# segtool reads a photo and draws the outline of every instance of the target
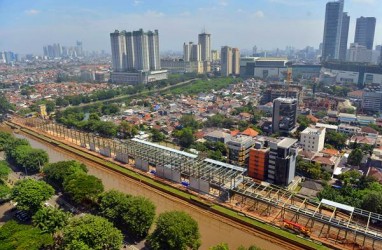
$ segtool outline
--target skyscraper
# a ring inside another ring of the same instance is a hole
[[[198,62],[201,61],[201,45],[199,44],[195,44],[191,43],[190,46],[190,61]]]
[[[227,46],[223,46],[221,50],[221,75],[224,76],[235,75],[239,75],[240,73],[240,52],[238,48],[232,48]]]
[[[140,30],[131,32],[122,31],[120,32],[117,30],[110,34],[111,43],[112,59],[113,71],[111,74],[111,81],[115,83],[125,83],[130,84],[145,83],[160,80],[167,79],[167,70],[161,70],[159,51],[159,35],[158,30],[145,32],[141,28]]]
[[[189,44],[185,43],[183,45],[183,59],[185,62],[189,62],[190,61],[190,57],[191,49],[192,42],[187,43]]]
[[[201,60],[210,62],[211,60],[211,34],[209,34],[204,32],[198,35],[198,43],[200,44],[201,48]]]
[[[131,32],[121,31],[116,30],[115,32],[110,34],[112,55],[112,60],[113,70],[117,72],[138,71],[160,70],[159,45],[159,37],[158,30],[145,32],[141,28],[140,30]]]
[[[295,127],[296,126],[297,116],[297,107],[298,103],[297,99],[289,98],[283,98],[279,97],[273,101],[273,107],[272,128],[272,132],[274,133],[278,133],[280,132],[286,134],[290,133]]]
[[[357,18],[356,26],[354,43],[358,43],[360,45],[365,46],[368,50],[372,50],[373,49],[374,35],[375,34],[376,18],[374,17],[365,17],[361,16],[363,17]]]
[[[224,76],[228,76],[232,74],[232,48],[227,46],[225,46],[221,48],[221,75]]]
[[[326,9],[325,20],[323,41],[322,60],[324,61],[332,59],[342,59],[339,57],[343,57],[344,51],[344,45],[345,47],[345,56],[346,54],[346,50],[347,38],[348,24],[350,19],[347,15],[343,13],[344,5],[344,0],[339,0],[326,3]],[[344,22],[344,27],[342,26]]]
[[[346,14],[348,13],[343,13],[342,25],[341,30],[340,48],[339,51],[339,60],[344,61],[346,60],[347,51],[348,37],[349,29],[350,17]]]
[[[232,74],[235,75],[240,75],[240,52],[238,48],[233,48],[232,51]]]

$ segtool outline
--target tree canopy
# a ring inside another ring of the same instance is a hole
[[[140,239],[146,236],[154,220],[155,214],[155,205],[149,200],[143,197],[128,196],[120,192],[112,190],[101,195],[99,203],[100,214],[107,218],[115,224],[120,230],[127,232],[131,236],[137,239]]]
[[[11,170],[7,162],[5,161],[0,161],[0,185],[1,183],[1,182],[6,180],[8,177],[8,176],[11,172]]]
[[[353,166],[359,166],[363,158],[363,153],[361,149],[359,148],[355,148],[357,149],[352,150],[348,158],[347,163]]]
[[[72,200],[78,204],[88,205],[94,203],[99,195],[104,191],[104,187],[101,180],[97,177],[80,172],[78,172],[71,175],[67,178],[65,178],[63,185],[64,191]]]
[[[63,241],[64,249],[75,250],[82,249],[105,250],[103,249],[115,250],[119,250],[122,244],[123,235],[120,231],[113,226],[113,224],[106,219],[98,216],[90,215],[85,215],[81,217],[74,217],[70,220],[68,225],[64,227],[63,232]]]
[[[327,131],[325,138],[325,142],[333,146],[337,149],[341,149],[345,147],[346,146],[346,142],[348,137],[345,134],[333,131]]]
[[[173,134],[178,140],[180,145],[183,147],[187,148],[191,146],[194,143],[195,139],[193,132],[191,128],[182,128],[184,129],[174,131]]]
[[[45,150],[39,149],[35,149],[28,145],[19,145],[21,146],[17,146],[14,150],[13,156],[15,162],[18,167],[22,167],[27,169],[28,173],[34,173],[39,172],[42,167],[49,161],[49,157]]]
[[[47,164],[43,169],[43,171],[45,175],[45,180],[49,183],[60,188],[62,188],[63,183],[66,178],[71,175],[79,172],[82,173],[86,173],[87,169],[85,165],[76,161],[72,160],[73,161],[62,161],[54,163]]]
[[[25,180],[18,181],[15,185],[12,190],[11,198],[17,203],[17,209],[29,212],[33,214],[38,210],[39,210],[43,202],[49,199],[54,193],[54,189],[48,184],[42,181],[37,181],[33,179],[23,179]]]
[[[22,250],[31,250],[46,249],[46,247],[52,246],[54,242],[53,238],[50,234],[42,232],[41,230],[35,227],[28,225],[19,224],[15,221],[12,220],[5,223],[0,229],[0,248],[3,250],[15,250],[13,249]]]
[[[158,250],[162,249],[175,250],[198,249],[201,243],[199,230],[197,222],[189,215],[184,212],[180,211],[171,211],[169,212],[165,212],[159,215],[154,232],[149,236],[148,241],[151,249]]]
[[[59,209],[51,207],[41,207],[36,213],[33,217],[33,225],[39,228],[42,232],[47,233],[53,233],[57,231],[57,230],[61,230],[67,224],[70,217],[70,214]]]

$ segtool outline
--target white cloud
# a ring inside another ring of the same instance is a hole
[[[376,0],[352,0],[353,3],[368,4],[370,4],[371,5],[376,3]]]
[[[142,3],[144,1],[138,0],[134,0],[133,3],[134,6],[136,6]]]
[[[162,12],[160,12],[153,10],[149,10],[145,12],[145,16],[150,17],[156,17],[156,18],[165,16],[166,15]]]
[[[259,18],[263,18],[265,16],[263,11],[259,10],[260,11],[256,11],[254,14],[254,17]]]
[[[269,2],[274,3],[286,5],[291,6],[305,6],[310,4],[314,2],[316,0],[268,0]]]
[[[228,2],[224,0],[220,0],[219,2],[219,6],[220,5],[224,7],[228,5]]]
[[[29,10],[25,10],[24,13],[28,15],[36,15],[40,13],[41,11],[35,9],[31,9]]]

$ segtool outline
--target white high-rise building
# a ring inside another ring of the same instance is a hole
[[[225,46],[221,48],[221,75],[224,76],[228,76],[232,74],[232,48],[227,46]]]
[[[193,43],[191,42],[187,43],[189,44],[185,43],[183,45],[183,59],[185,62],[189,62],[190,61],[191,51],[191,47]]]
[[[305,130],[300,133],[300,144],[302,145],[303,149],[307,151],[318,152],[322,151],[324,147],[326,128],[324,127],[319,128],[315,128],[307,127]]]
[[[194,61],[198,62],[201,61],[201,45],[199,44],[193,44],[191,45],[190,54],[190,61]]]

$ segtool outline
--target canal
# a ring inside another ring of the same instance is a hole
[[[253,244],[263,249],[281,250],[286,248],[278,244],[270,241],[264,235],[256,234],[256,232],[241,228],[227,221],[222,220],[219,216],[215,216],[178,199],[169,196],[128,178],[89,162],[81,158],[74,157],[60,150],[49,144],[42,143],[28,136],[20,134],[15,134],[16,137],[27,139],[34,148],[39,148],[45,150],[48,154],[51,162],[67,160],[77,160],[82,162],[88,166],[89,173],[101,179],[104,185],[106,190],[114,189],[132,195],[139,195],[148,198],[154,202],[157,208],[157,214],[171,210],[177,210],[184,211],[191,215],[198,223],[200,229],[202,245],[200,249],[207,249],[212,246],[220,243],[225,242],[229,245],[231,249],[236,249],[241,245],[248,247]]]

